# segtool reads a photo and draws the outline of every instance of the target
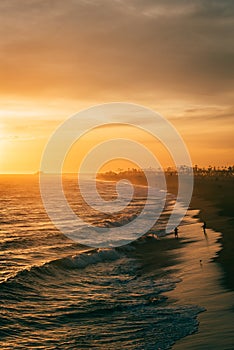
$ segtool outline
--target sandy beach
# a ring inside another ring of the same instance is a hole
[[[176,257],[175,264],[172,268],[182,280],[173,291],[167,293],[169,300],[175,299],[177,304],[197,304],[206,310],[198,315],[199,326],[197,332],[178,341],[173,347],[174,350],[191,349],[191,350],[204,349],[222,349],[229,350],[233,349],[234,340],[233,329],[234,318],[233,307],[234,293],[226,288],[220,283],[223,277],[223,272],[218,263],[212,260],[218,253],[221,248],[219,241],[221,234],[216,232],[211,229],[207,229],[207,236],[204,236],[201,227],[201,222],[197,221],[193,223],[193,229],[187,225],[180,228],[180,248],[171,251],[171,255]],[[197,215],[196,210],[193,215]]]
[[[220,242],[222,246],[221,250],[217,256],[216,261],[219,262],[224,274],[222,280],[222,281],[227,288],[234,290],[234,236],[233,232],[234,224],[234,199],[233,195],[234,191],[234,178],[222,178],[217,180],[208,178],[201,179],[195,178],[194,193],[191,204],[191,208],[200,208],[199,218],[207,223],[207,227],[209,227],[216,231],[221,232]]]
[[[179,227],[179,240],[174,240],[174,235],[164,238],[158,242],[157,248],[152,247],[152,255],[148,252],[149,256],[143,259],[149,259],[148,265],[158,269],[160,273],[174,272],[181,280],[173,290],[167,293],[167,297],[179,304],[196,304],[204,308],[204,312],[198,315],[199,326],[197,332],[176,342],[172,349],[178,350],[189,349],[187,350],[203,349],[232,350],[234,342],[233,328],[234,318],[233,306],[234,300],[234,256],[233,252],[234,244],[233,228],[234,218],[233,188],[234,182],[232,178],[222,176],[218,178],[205,176],[201,177],[195,175],[194,182],[194,189],[189,211],[189,217],[193,215],[193,221]],[[167,176],[168,193],[177,194],[178,176]],[[205,220],[207,227],[205,236],[202,227]],[[155,255],[155,248],[157,252],[157,259]]]
[[[195,236],[186,231],[186,227],[181,228],[181,243],[194,240],[194,242],[179,249],[172,250],[172,255],[178,254],[179,268],[181,273],[182,283],[178,285],[176,289],[169,293],[169,297],[175,298],[180,302],[196,302],[205,307],[206,311],[198,316],[200,322],[198,332],[177,342],[172,348],[176,350],[185,349],[222,349],[229,350],[233,349],[234,340],[233,331],[234,316],[233,309],[234,296],[233,292],[234,286],[234,257],[233,250],[234,246],[233,225],[234,211],[233,198],[233,178],[227,178],[223,177],[216,179],[209,177],[195,177],[193,196],[191,202],[190,208],[194,210],[194,218],[198,219],[196,232]],[[168,180],[168,187],[172,193],[177,193],[177,178],[170,177]],[[204,221],[207,223],[207,237],[204,237],[201,226]],[[178,265],[174,268],[178,269]]]
[[[234,247],[234,236],[233,232],[234,222],[234,199],[233,195],[234,191],[234,181],[233,177],[228,178],[224,176],[218,178],[210,177],[194,177],[194,189],[192,198],[190,208],[198,210],[197,215],[201,222],[206,221],[207,227],[221,233],[220,237],[221,249],[218,255],[215,259],[220,265],[223,271],[222,282],[226,288],[234,290],[234,253],[233,255]],[[175,194],[177,193],[177,176],[168,176],[167,179],[168,191]]]

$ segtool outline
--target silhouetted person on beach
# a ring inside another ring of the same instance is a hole
[[[206,234],[206,223],[205,220],[202,226],[204,234],[205,236]]]
[[[178,240],[178,228],[177,226],[174,230],[175,239],[176,237]]]

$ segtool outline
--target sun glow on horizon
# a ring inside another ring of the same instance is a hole
[[[22,104],[13,108],[3,108],[0,112],[1,119],[0,132],[0,154],[1,158],[0,165],[0,173],[34,173],[39,170],[41,157],[43,153],[44,148],[50,137],[58,126],[70,115],[75,114],[75,102],[71,103],[70,112],[67,110],[68,100],[62,110],[62,101],[59,105],[48,108],[40,106],[38,110],[35,108],[33,101],[30,101],[26,110]],[[215,165],[219,166],[224,165],[232,165],[231,146],[231,131],[229,124],[219,123],[214,124],[210,117],[214,112],[209,110],[207,120],[203,120],[203,129],[200,131],[200,124],[193,124],[200,115],[189,118],[189,112],[184,112],[179,116],[171,114],[172,122],[181,134],[185,141],[191,155],[193,164],[198,164],[201,166]],[[78,159],[82,158],[90,147],[100,141],[112,136],[124,135],[131,137],[133,132],[117,128],[103,128],[85,137],[81,142],[81,146],[78,151]],[[149,136],[137,134],[140,141],[144,143],[150,148],[154,150],[158,147],[155,142]],[[73,154],[73,160],[70,156],[70,164],[66,162],[66,172],[74,172],[75,157]],[[163,162],[165,166],[171,166],[170,162],[165,158]],[[165,153],[158,151],[162,159]],[[221,147],[218,148],[217,137]],[[119,169],[123,167],[120,161]],[[161,108],[161,113],[163,116],[163,108]]]

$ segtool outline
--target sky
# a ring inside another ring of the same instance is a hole
[[[234,73],[234,2],[230,0],[103,0],[1,0],[0,5],[0,173],[16,173],[33,172],[38,171],[43,150],[51,134],[62,122],[80,110],[96,104],[119,101],[137,103],[157,111],[170,121],[182,136],[189,150],[193,163],[201,166],[216,165],[233,165]],[[80,147],[85,154],[85,144],[93,144],[98,136],[92,133]],[[145,136],[145,145],[151,141]]]

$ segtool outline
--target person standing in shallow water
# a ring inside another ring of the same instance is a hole
[[[179,239],[178,238],[178,227],[175,227],[174,232],[175,238]]]

